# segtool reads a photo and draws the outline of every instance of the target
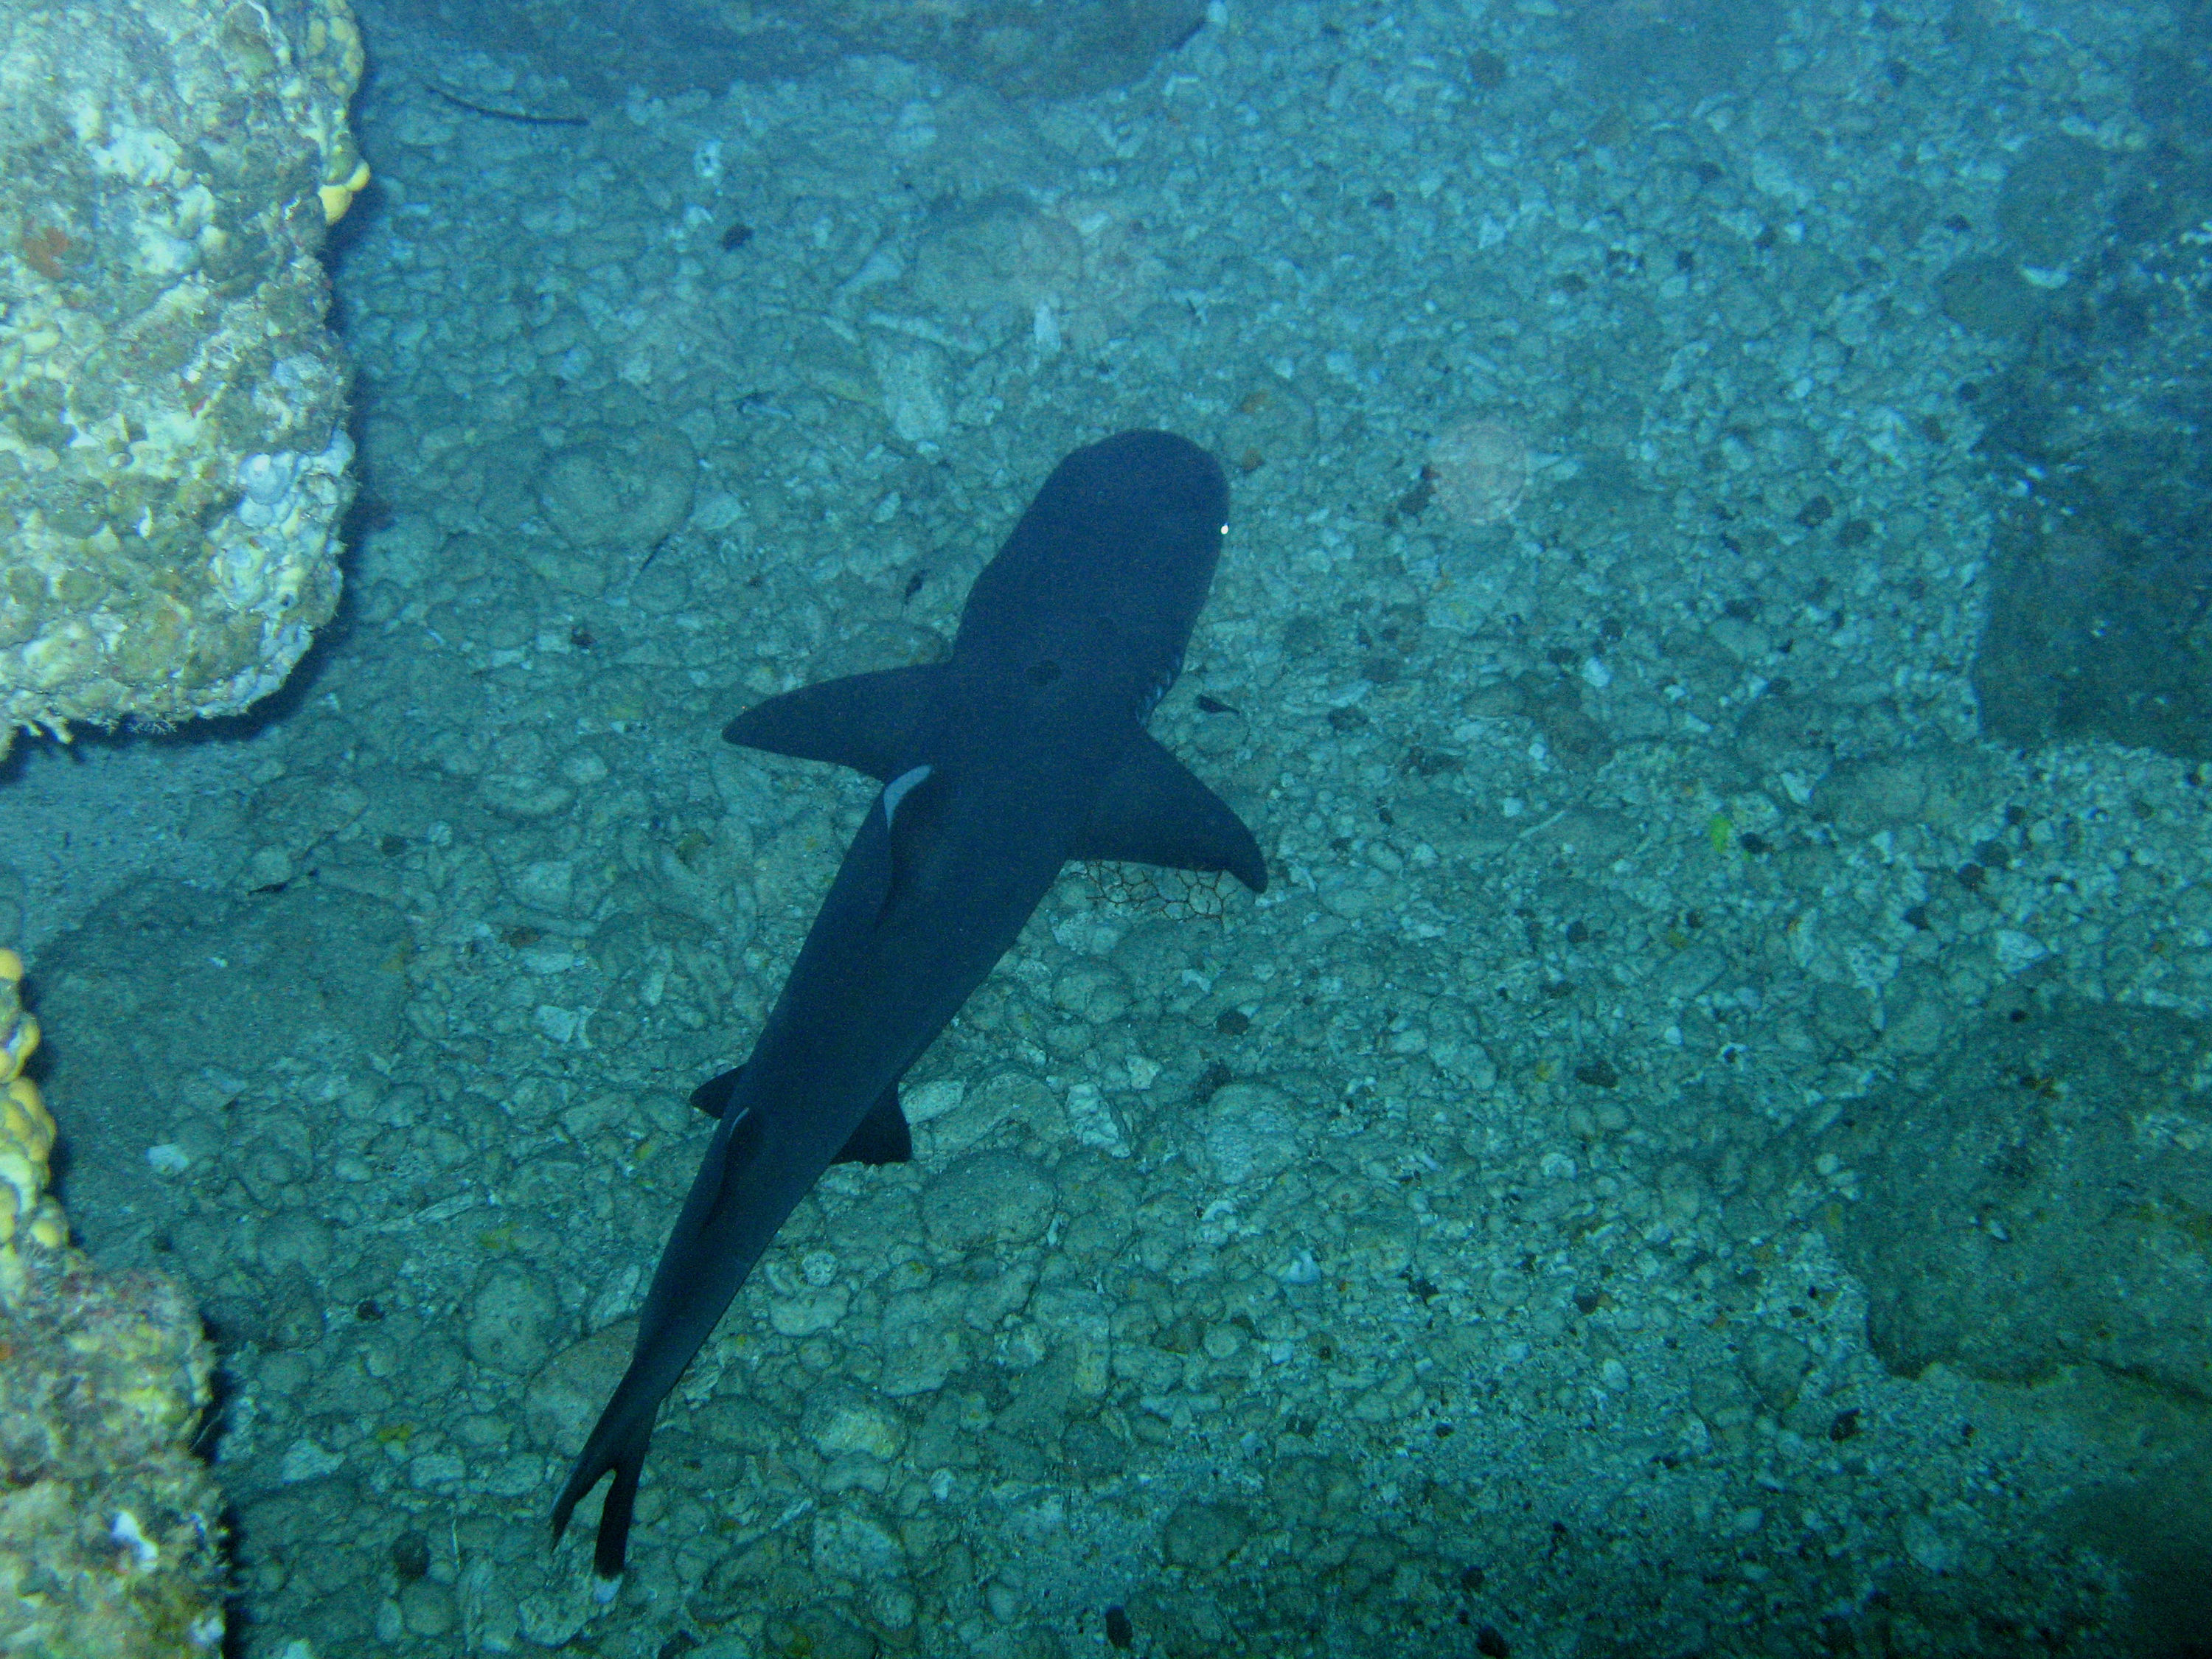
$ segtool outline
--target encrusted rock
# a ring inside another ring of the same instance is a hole
[[[931,1182],[922,1195],[923,1218],[933,1243],[957,1252],[990,1244],[1032,1240],[1042,1237],[1056,1206],[1056,1193],[1050,1176],[1033,1161],[1010,1152],[981,1152],[960,1160]]]
[[[329,288],[319,256],[327,229],[368,178],[344,120],[363,59],[345,0],[309,0],[280,22],[262,6],[204,7],[173,0],[120,0],[96,9],[9,9],[0,21],[0,751],[18,726],[64,731],[71,722],[167,721],[236,713],[280,684],[337,602],[337,528],[355,492],[343,417],[349,370],[324,321]]]

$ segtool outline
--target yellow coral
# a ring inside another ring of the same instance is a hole
[[[31,1238],[40,1246],[50,1250],[58,1250],[68,1244],[70,1237],[65,1213],[58,1201],[49,1195],[40,1200],[27,1231]]]
[[[0,1093],[0,1130],[9,1140],[27,1146],[42,1163],[50,1152],[56,1133],[54,1122],[35,1084],[27,1078],[18,1078],[9,1082],[3,1095]]]
[[[59,1249],[68,1239],[67,1224],[58,1204],[46,1193],[56,1127],[35,1083],[21,1073],[40,1042],[38,1022],[21,1010],[19,989],[24,969],[18,952],[0,948],[0,1302],[11,1302],[21,1292],[25,1272],[18,1245],[25,1239],[46,1249]]]
[[[343,216],[354,198],[369,182],[370,170],[366,161],[357,163],[349,176],[342,181],[321,186],[319,192],[326,223],[334,224]]]

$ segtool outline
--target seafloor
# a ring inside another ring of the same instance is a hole
[[[258,1659],[533,1652],[647,1656],[2168,1654],[2205,1638],[2212,1340],[2212,908],[2202,550],[2159,551],[2158,477],[2202,505],[2208,185],[2204,12],[1984,0],[1407,4],[1232,6],[1121,90],[1028,103],[889,58],[825,58],[720,90],[615,94],[525,50],[478,51],[374,4],[358,131],[378,176],[334,248],[335,322],[356,359],[363,493],[341,622],[266,716],[226,730],[26,750],[0,799],[77,1223],[107,1260],[164,1263],[201,1297],[226,1359],[218,1470],[235,1504],[238,1652]],[[917,1161],[825,1180],[666,1408],[618,1596],[593,1601],[586,1524],[553,1552],[546,1516],[708,1131],[684,1096],[743,1054],[872,785],[720,746],[721,722],[764,693],[941,651],[970,580],[1061,453],[1135,424],[1189,433],[1231,467],[1234,532],[1185,675],[1153,724],[1256,828],[1271,890],[1073,868],[1009,960],[908,1079]]]

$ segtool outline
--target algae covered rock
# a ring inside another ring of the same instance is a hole
[[[70,722],[167,721],[237,712],[280,684],[337,604],[337,528],[354,492],[343,418],[348,369],[324,323],[329,287],[317,252],[368,175],[344,120],[363,57],[345,0],[198,5],[167,0],[58,7],[0,3],[0,750],[18,726],[65,731]]]
[[[538,480],[538,500],[546,520],[560,538],[558,543],[525,543],[524,560],[555,586],[570,592],[596,595],[617,574],[634,568],[690,516],[694,501],[697,462],[693,447],[680,433],[666,429],[595,428],[578,433],[544,462]]]
[[[221,1492],[191,1445],[210,1399],[214,1356],[190,1299],[175,1282],[155,1273],[106,1274],[70,1244],[65,1219],[46,1188],[55,1128],[34,1083],[21,1073],[39,1038],[17,996],[22,963],[13,951],[0,951],[0,1650],[58,1659],[119,1659],[219,1652],[224,1637]]]
[[[1207,17],[1206,0],[509,0],[494,8],[470,0],[394,0],[395,11],[469,49],[526,53],[540,72],[560,76],[592,99],[618,103],[630,87],[666,96],[696,88],[718,94],[734,79],[769,80],[801,74],[848,55],[890,55],[928,66],[1006,98],[1024,100],[1071,98],[1131,82],[1198,31]]]
[[[1006,97],[1066,98],[1100,91],[1140,77],[1159,55],[1190,38],[1207,15],[1202,0],[945,0],[924,7],[889,0],[810,0],[809,4],[759,7],[718,1],[701,7],[704,15],[742,31],[764,14],[796,18],[841,38],[851,50],[888,52],[992,88]]]
[[[1985,1014],[1966,1026],[1917,1082],[1900,1081],[1860,1101],[1830,1146],[1858,1175],[1863,1191],[1841,1228],[1842,1257],[1866,1285],[1872,1347],[1894,1373],[1914,1376],[1938,1361],[1994,1381],[2033,1382],[2069,1364],[2094,1365],[2184,1400],[2212,1401],[2212,1029],[2171,1011],[2094,1005],[2057,996],[2008,1015]]]
[[[63,1659],[77,1655],[107,1659],[221,1650],[225,1571],[220,1551],[222,1497],[211,1474],[190,1449],[191,1437],[210,1399],[213,1356],[190,1299],[175,1282],[155,1273],[103,1274],[77,1251],[35,1255],[22,1297],[0,1312],[9,1357],[0,1380],[0,1647]]]

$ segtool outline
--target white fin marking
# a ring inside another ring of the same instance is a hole
[[[894,822],[896,811],[907,794],[931,775],[932,768],[926,764],[910,769],[890,781],[884,787],[882,799],[887,829]]]

